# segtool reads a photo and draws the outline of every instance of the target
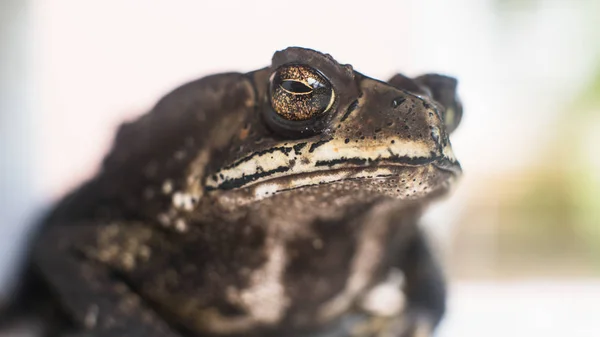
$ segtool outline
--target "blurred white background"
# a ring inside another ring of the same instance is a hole
[[[396,72],[415,75],[425,72],[440,72],[458,77],[465,108],[464,121],[452,138],[454,149],[464,168],[465,176],[454,196],[433,209],[426,221],[441,247],[453,283],[450,312],[437,336],[597,336],[600,332],[600,248],[599,198],[600,180],[600,1],[589,0],[513,0],[299,1],[157,1],[3,0],[0,4],[0,266],[2,283],[10,279],[10,269],[22,248],[28,227],[39,211],[93,174],[111,142],[115,126],[148,110],[162,95],[184,82],[215,72],[252,70],[268,65],[273,52],[295,44],[326,52],[368,76],[386,80]]]

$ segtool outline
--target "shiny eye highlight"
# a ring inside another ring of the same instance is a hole
[[[335,94],[330,82],[317,70],[305,65],[286,65],[277,69],[272,75],[270,81],[270,99],[272,108],[278,115],[287,120],[296,121],[301,121],[310,119],[329,111],[335,100]]]

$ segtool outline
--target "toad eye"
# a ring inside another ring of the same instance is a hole
[[[332,106],[335,100],[335,94],[331,84],[320,72],[313,68],[303,65],[286,65],[277,69],[272,75],[270,81],[270,99],[272,108],[278,115],[287,120],[294,121],[304,121],[320,115],[327,112]]]

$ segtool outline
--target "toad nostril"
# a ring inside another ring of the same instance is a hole
[[[393,99],[391,104],[393,109],[401,105],[406,99],[407,98],[402,97],[398,97],[394,99]]]
[[[440,134],[441,136],[440,129],[437,127],[431,127],[431,135],[434,140],[436,143],[440,143]]]

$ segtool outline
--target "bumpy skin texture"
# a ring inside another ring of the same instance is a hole
[[[98,175],[61,201],[46,219],[32,246],[26,284],[21,293],[32,300],[32,288],[38,289],[33,305],[22,307],[48,321],[47,335],[117,336],[426,336],[436,327],[446,307],[443,276],[417,225],[419,215],[431,200],[446,193],[461,171],[451,149],[447,134],[456,127],[462,113],[454,79],[439,75],[427,75],[414,80],[398,74],[388,83],[371,79],[317,51],[292,47],[274,54],[272,66],[246,74],[233,73],[214,75],[186,84],[167,95],[147,114],[121,127]],[[295,65],[307,66],[319,73],[319,84],[307,75],[279,89],[286,101],[272,102],[268,85],[274,71],[293,77]],[[293,118],[294,102],[309,102],[312,118]],[[395,284],[393,294],[376,297],[383,284]],[[55,308],[53,317],[44,316],[42,308]],[[310,100],[315,92],[331,101]],[[286,114],[278,114],[273,107],[280,107]],[[444,118],[452,108],[453,119]]]

